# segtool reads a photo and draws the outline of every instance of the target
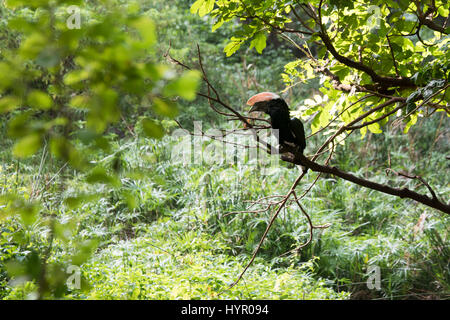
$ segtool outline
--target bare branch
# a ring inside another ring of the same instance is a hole
[[[435,31],[437,31],[443,34],[448,34],[450,33],[446,32],[445,25],[446,27],[446,23],[445,21],[443,26],[439,25],[432,20],[433,14],[434,13],[436,9],[434,6],[430,6],[428,11],[425,13],[421,10],[420,2],[416,0],[415,2],[417,9],[417,16],[421,25],[424,25],[431,29]]]
[[[350,59],[338,53],[329,37],[324,28],[319,35],[327,49],[333,56],[336,60],[350,67],[366,73],[371,77],[373,82],[381,84],[386,87],[398,87],[415,88],[416,84],[409,78],[399,77],[396,78],[392,77],[381,76],[377,74],[374,70],[367,66],[359,62]]]
[[[350,173],[341,170],[336,167],[333,167],[321,165],[308,159],[302,155],[297,155],[294,157],[289,157],[283,154],[282,159],[289,162],[304,166],[315,172],[319,172],[331,174],[364,187],[375,190],[402,198],[408,198],[415,201],[436,209],[448,214],[450,214],[450,205],[440,201],[436,198],[431,198],[425,195],[413,191],[406,188],[395,188],[358,177]]]
[[[394,51],[391,44],[390,40],[389,35],[386,35],[387,40],[393,62],[393,63],[397,77],[399,77],[400,76],[399,71],[397,66],[397,62],[394,55]]]
[[[254,252],[251,259],[235,281],[230,285],[228,289],[230,289],[236,285],[240,280],[251,265],[255,259],[258,252],[267,236],[268,233],[277,217],[281,211],[285,206],[289,198],[293,193],[295,189],[306,173],[306,170],[297,178],[291,187],[288,193],[281,202],[278,208],[272,217],[267,226],[265,231],[262,236],[259,242],[257,247]]]
[[[400,104],[390,112],[384,114],[378,118],[375,119],[371,121],[365,122],[363,124],[352,126],[347,126],[347,130],[353,130],[360,129],[380,121],[391,115],[395,113],[406,105],[406,103],[401,103],[403,104]]]
[[[418,180],[427,187],[431,194],[433,198],[433,199],[438,200],[438,199],[435,192],[427,182],[421,177],[417,175],[411,175],[406,173],[400,172],[398,172],[390,168],[387,168],[386,171],[387,175],[390,171],[391,172],[398,176],[402,176],[407,178],[410,179],[416,179]]]

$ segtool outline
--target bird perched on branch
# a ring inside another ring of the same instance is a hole
[[[247,101],[247,105],[251,106],[250,112],[258,111],[263,112],[269,115],[272,128],[279,130],[279,142],[281,146],[289,144],[294,144],[302,154],[306,146],[306,142],[303,124],[299,119],[290,117],[289,107],[283,99],[277,94],[270,92],[262,92],[253,96]]]

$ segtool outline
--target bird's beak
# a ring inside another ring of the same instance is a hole
[[[267,112],[268,108],[267,109],[267,104],[265,103],[258,102],[253,105],[249,111],[249,113],[257,111],[262,112]]]
[[[254,105],[254,107],[253,105],[249,111],[249,113],[253,112],[258,111],[258,109],[256,105]]]

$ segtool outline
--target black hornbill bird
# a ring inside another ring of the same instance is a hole
[[[285,101],[277,94],[270,92],[262,92],[253,96],[247,101],[247,105],[253,106],[252,107],[249,112],[260,111],[269,114],[272,128],[279,130],[279,142],[281,146],[286,145],[286,143],[293,143],[302,154],[306,146],[306,142],[303,124],[298,118],[290,118],[289,108]]]

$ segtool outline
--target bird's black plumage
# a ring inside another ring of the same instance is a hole
[[[302,123],[299,119],[293,117],[293,118],[290,119],[290,125],[289,123],[290,130],[294,137],[294,142],[299,148],[302,154],[303,154],[303,152],[306,147],[306,142],[304,130],[304,127]]]
[[[252,108],[251,111],[262,111],[269,114],[272,128],[279,130],[279,144],[284,145],[287,143],[291,143],[297,146],[302,154],[306,146],[306,142],[303,124],[299,119],[290,117],[289,107],[283,99],[273,94],[272,98],[269,96],[252,104]],[[250,98],[249,102],[252,102]]]

